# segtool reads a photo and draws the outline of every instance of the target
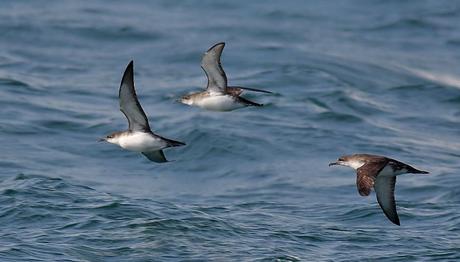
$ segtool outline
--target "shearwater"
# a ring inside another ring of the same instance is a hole
[[[127,131],[123,131],[115,132],[99,140],[102,141],[106,141],[110,143],[118,145],[123,148],[131,151],[140,152],[150,160],[157,163],[168,162],[164,154],[162,149],[170,147],[173,147],[185,145],[185,143],[168,139],[158,135],[151,131],[148,119],[139,102],[134,88],[133,61],[131,61],[128,65],[124,73],[119,90],[119,98],[120,110],[127,118],[129,126]]]
[[[220,59],[225,43],[221,42],[216,44],[209,49],[202,57],[201,66],[205,73],[208,81],[206,90],[186,95],[179,99],[180,102],[191,106],[195,106],[213,111],[229,111],[248,106],[263,106],[263,105],[244,98],[240,96],[244,90],[267,93],[273,93],[269,91],[259,89],[236,86],[227,86],[227,77],[222,67]]]
[[[337,161],[329,164],[329,166],[338,165],[347,166],[357,170],[357,185],[358,191],[361,196],[368,196],[370,193],[373,186],[376,193],[378,203],[385,214],[390,221],[397,225],[400,225],[400,221],[396,209],[394,194],[396,180],[396,176],[407,173],[422,174],[428,174],[429,172],[423,171],[416,169],[411,166],[396,160],[382,156],[366,154],[354,154],[340,157]]]

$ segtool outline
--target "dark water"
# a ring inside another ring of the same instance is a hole
[[[145,261],[208,260],[221,261],[374,260],[399,261],[460,259],[460,5],[458,1],[291,1],[181,1],[24,1],[0,1],[0,144],[0,261]],[[161,165],[151,163],[141,156],[95,140],[101,136],[126,127],[126,121],[118,109],[117,92],[122,73],[130,59],[134,59],[138,94],[155,130],[164,136],[187,142],[187,147],[166,150],[167,157],[176,161]],[[326,165],[341,155],[364,152],[387,155],[429,171],[431,175],[405,175],[398,178],[396,197],[402,225],[398,227],[386,220],[373,195],[364,199],[357,194],[353,170],[345,168],[330,168]],[[199,89],[207,83],[199,65],[202,53],[219,40],[228,43],[222,59],[231,83],[272,90],[276,95],[252,94],[245,96],[268,106],[261,108],[248,108],[226,113],[207,112],[174,102],[180,95]]]

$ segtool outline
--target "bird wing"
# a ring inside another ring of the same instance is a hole
[[[154,162],[161,163],[168,162],[168,161],[165,156],[162,150],[156,150],[158,151],[142,152],[142,154],[150,160]]]
[[[147,117],[140,104],[137,97],[134,86],[133,69],[133,60],[128,65],[124,73],[121,83],[119,91],[119,98],[120,108],[121,112],[125,115],[129,123],[129,131],[150,131],[150,128]]]
[[[220,59],[225,43],[221,42],[221,43],[216,44],[209,49],[202,57],[201,66],[205,73],[208,79],[207,88],[208,91],[216,93],[225,93],[227,86],[227,78],[221,64]]]
[[[243,91],[244,90],[252,91],[256,92],[260,92],[269,94],[273,94],[273,92],[265,90],[253,88],[238,86],[228,86],[227,89],[227,91],[234,93],[241,94]]]
[[[383,158],[376,158],[363,165],[363,166],[357,169],[357,185],[358,191],[361,196],[367,196],[369,195],[374,184],[375,179],[380,171],[383,169],[388,162],[387,158],[381,157]]]
[[[251,101],[240,96],[237,96],[236,98],[238,102],[245,104],[245,105],[254,106],[260,107],[264,105],[263,104],[259,104],[255,102]]]
[[[358,191],[361,196],[367,196],[370,194],[371,190],[371,189],[374,185],[374,181],[375,177],[362,174],[359,173],[361,172],[358,172],[357,177],[357,185]]]
[[[375,182],[374,188],[376,193],[378,202],[383,211],[389,220],[395,224],[400,225],[399,218],[396,209],[396,205],[394,195],[395,186],[396,180],[396,176],[378,176]]]

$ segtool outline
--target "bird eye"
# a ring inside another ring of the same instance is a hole
[[[344,159],[342,158],[337,159],[340,161],[344,161]]]

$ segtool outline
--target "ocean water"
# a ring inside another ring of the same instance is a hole
[[[176,1],[5,1],[0,2],[0,193],[0,261],[345,261],[368,260],[391,261],[455,261],[460,259],[460,5],[457,1]],[[118,108],[118,89],[123,71],[132,58],[134,62],[137,93],[154,130],[163,136],[185,142],[187,146],[165,150],[170,163],[156,165],[140,155],[97,141],[99,137],[126,128],[126,121]],[[404,175],[397,178],[396,197],[401,226],[394,226],[382,213],[373,194],[363,198],[357,193],[354,170],[327,166],[342,154],[373,153],[395,158],[432,173],[428,175]],[[204,88],[206,79],[200,67],[201,56],[210,46],[221,41],[227,42],[222,59],[230,84],[272,90],[274,95],[251,93],[244,96],[266,106],[247,108],[225,113],[208,112],[177,103],[178,96]]]

